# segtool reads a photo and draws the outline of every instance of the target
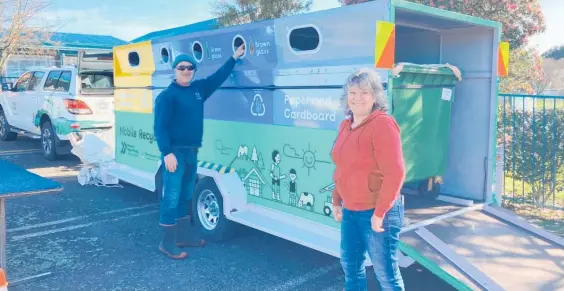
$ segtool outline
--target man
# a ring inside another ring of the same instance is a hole
[[[159,247],[160,251],[174,259],[184,259],[188,254],[178,248],[193,246],[203,246],[206,241],[196,239],[191,210],[191,202],[197,171],[197,155],[202,143],[203,129],[203,104],[228,77],[235,65],[237,59],[243,55],[245,49],[242,44],[237,50],[226,62],[221,68],[209,77],[192,82],[194,74],[197,70],[197,63],[192,57],[183,54],[176,57],[172,65],[176,77],[167,88],[158,95],[155,102],[154,123],[154,134],[163,159],[164,167],[162,171],[163,189],[160,206],[160,223],[163,233],[163,237]]]

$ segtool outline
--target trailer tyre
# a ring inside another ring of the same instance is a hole
[[[197,182],[194,191],[192,204],[195,224],[199,229],[205,240],[213,242],[217,242],[225,240],[232,236],[235,232],[236,224],[225,217],[223,206],[223,198],[213,179],[209,177],[205,177]]]

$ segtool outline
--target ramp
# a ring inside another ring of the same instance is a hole
[[[485,205],[479,205],[458,210],[433,220],[413,225],[405,229],[401,236],[402,243],[401,250],[405,253],[459,290],[510,290],[545,291],[564,290],[564,239],[547,232],[528,223],[518,216],[501,208]]]

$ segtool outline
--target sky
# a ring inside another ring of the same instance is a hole
[[[131,5],[133,0],[122,1],[112,0],[80,1],[69,0],[51,0],[51,4],[48,8],[41,12],[40,17],[57,31],[77,33],[112,35],[118,38],[128,41],[150,32],[194,23],[212,18],[212,7],[209,0],[134,0],[135,6]],[[564,0],[540,0],[546,19],[547,27],[546,33],[531,38],[531,45],[537,46],[542,52],[556,45],[564,45],[564,34],[559,33],[559,28],[564,26],[564,19],[561,15],[564,10]],[[313,0],[312,12],[340,6],[337,0]]]
[[[135,0],[135,6],[131,5],[132,0],[123,1],[109,0],[84,1],[66,0],[50,0],[51,3],[48,8],[42,11],[39,16],[43,22],[48,24],[58,31],[65,32],[112,35],[121,39],[128,41],[150,32],[189,24],[213,18],[212,13],[212,7],[209,0]],[[339,6],[338,0],[314,0],[312,11],[322,10]],[[121,2],[121,5],[115,4]]]
[[[562,17],[564,10],[564,0],[540,0],[541,5],[545,19],[547,29],[543,34],[531,37],[530,41],[532,45],[537,46],[541,52],[545,51],[556,45],[564,45],[564,34],[562,34],[561,29],[564,25],[564,17]]]

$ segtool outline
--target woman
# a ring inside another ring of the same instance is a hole
[[[399,127],[393,118],[387,114],[387,101],[378,73],[370,69],[361,69],[349,77],[344,87],[343,103],[348,117],[342,122],[331,154],[336,167],[334,175],[335,189],[333,193],[334,216],[337,222],[341,222],[341,262],[345,276],[345,290],[366,290],[367,286],[364,264],[366,250],[371,259],[376,277],[382,290],[404,290],[404,284],[399,269],[396,253],[399,241],[399,235],[403,222],[403,204],[399,193],[404,180],[405,171]]]

